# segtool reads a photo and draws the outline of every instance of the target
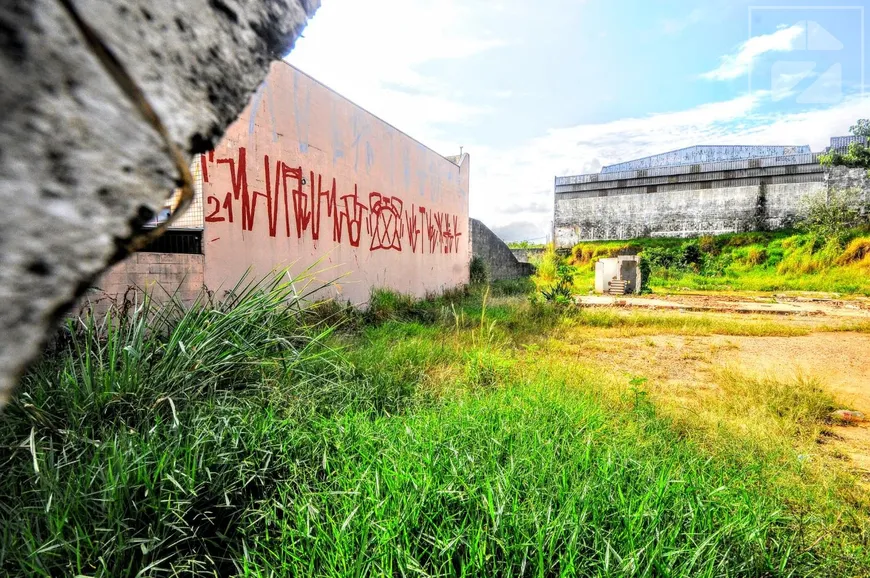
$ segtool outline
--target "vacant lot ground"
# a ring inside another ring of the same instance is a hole
[[[853,328],[868,329],[838,317],[839,311],[834,310],[827,316],[775,316],[777,327],[771,327],[771,335],[699,335],[691,329],[694,316],[717,320],[721,323],[744,323],[748,327],[770,323],[768,316],[704,312],[681,312],[686,318],[686,334],[669,327],[662,333],[647,333],[642,336],[595,336],[578,344],[578,357],[592,356],[597,362],[615,367],[629,376],[642,376],[648,379],[650,386],[663,401],[691,411],[704,406],[709,396],[723,394],[718,384],[723,375],[738,374],[758,382],[810,382],[829,393],[839,408],[857,410],[870,417],[870,334],[848,330]],[[870,482],[870,422],[842,425],[832,421],[820,439],[842,454],[854,470]],[[631,319],[641,311],[615,307],[610,313]]]
[[[293,285],[255,286],[229,305],[137,311],[131,321],[100,327],[83,319],[30,371],[0,426],[0,574],[15,576],[589,576],[870,576],[870,500],[861,425],[844,427],[831,420],[832,410],[866,408],[867,371],[863,363],[870,325],[852,316],[741,314],[532,303],[521,285],[502,284],[422,302],[380,291],[365,314],[330,303],[313,305],[289,301]]]

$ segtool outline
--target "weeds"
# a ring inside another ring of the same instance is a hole
[[[858,228],[827,237],[817,232],[760,232],[701,237],[697,240],[667,239],[636,239],[628,243],[622,242],[583,243],[574,247],[570,261],[578,266],[574,289],[581,292],[592,289],[595,257],[619,253],[631,249],[641,255],[641,260],[650,266],[650,274],[645,276],[658,289],[678,290],[817,291],[870,295],[870,277],[866,274],[870,266],[870,245],[865,230]]]
[[[566,305],[572,303],[572,289],[575,273],[574,268],[566,265],[559,265],[556,272],[556,281],[551,286],[542,288],[541,293],[545,301],[556,303],[562,305]]]
[[[480,256],[473,256],[469,265],[469,273],[470,283],[473,285],[485,284],[489,278],[489,273],[486,262]]]
[[[87,316],[71,324],[63,340],[25,376],[20,395],[0,422],[0,573],[12,576],[299,576],[446,575],[469,576],[587,576],[858,575],[870,568],[862,541],[863,514],[851,514],[852,532],[830,522],[832,508],[848,506],[838,494],[811,493],[801,481],[801,466],[765,452],[710,451],[697,433],[699,426],[668,418],[641,376],[628,385],[631,397],[620,399],[626,381],[602,367],[587,369],[557,352],[547,339],[555,330],[656,328],[677,331],[716,331],[721,327],[675,315],[632,319],[613,312],[535,305],[486,290],[422,301],[379,290],[371,296],[375,313],[352,313],[332,301],[313,305],[295,292],[297,280],[255,283],[239,287],[226,305],[202,299],[192,305],[143,303],[102,324]],[[812,428],[828,404],[810,384],[801,391],[735,382],[733,394],[768,418]],[[785,405],[800,410],[776,414]]]

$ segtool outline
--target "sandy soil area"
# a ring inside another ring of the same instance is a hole
[[[603,361],[616,362],[629,374],[644,375],[661,387],[670,389],[678,402],[682,392],[716,388],[714,373],[731,367],[744,374],[788,380],[801,376],[815,379],[834,396],[841,408],[857,410],[870,417],[870,334],[843,332],[818,332],[803,336],[787,337],[703,336],[660,335],[634,337],[611,337],[595,339],[598,351],[591,354]],[[850,426],[831,426],[833,442],[842,453],[850,457],[854,468],[870,478],[870,421]]]

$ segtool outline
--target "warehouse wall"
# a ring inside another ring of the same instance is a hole
[[[557,194],[555,206],[555,235],[557,246],[568,247],[585,240],[626,239],[651,236],[684,237],[787,227],[793,225],[800,212],[802,200],[807,195],[826,190],[825,182],[796,183],[727,187],[579,198],[561,198]]]
[[[336,292],[355,303],[365,302],[372,287],[386,287],[419,296],[467,282],[469,261],[468,202],[470,160],[467,154],[449,161],[286,63],[274,63],[267,78],[241,117],[232,125],[215,151],[201,156],[205,223],[204,237],[205,283],[212,290],[231,287],[250,267],[256,276],[278,267],[292,266],[294,273],[312,267],[320,280],[339,279]]]

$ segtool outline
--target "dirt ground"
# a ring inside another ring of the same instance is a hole
[[[664,295],[625,296],[595,295],[581,296],[577,298],[579,303],[586,306],[622,307],[670,310],[730,313],[819,316],[870,318],[870,299],[862,297],[843,298],[832,294],[786,293],[777,294],[752,292],[711,292],[709,293],[683,293]]]
[[[590,349],[593,355],[601,360],[619,364],[629,374],[646,376],[655,387],[666,390],[679,404],[681,395],[701,389],[715,389],[715,373],[730,369],[760,378],[775,378],[781,381],[801,377],[815,380],[832,394],[840,408],[860,411],[870,418],[870,334],[846,332],[815,332],[804,336],[782,337],[649,335],[637,337],[598,337]],[[870,481],[870,421],[847,426],[831,425],[832,439],[839,452],[849,457],[855,470]],[[778,316],[777,322],[792,322],[803,326],[821,324],[820,317]],[[705,313],[687,313],[687,315],[705,315]],[[730,315],[721,313],[707,313],[711,315]]]

